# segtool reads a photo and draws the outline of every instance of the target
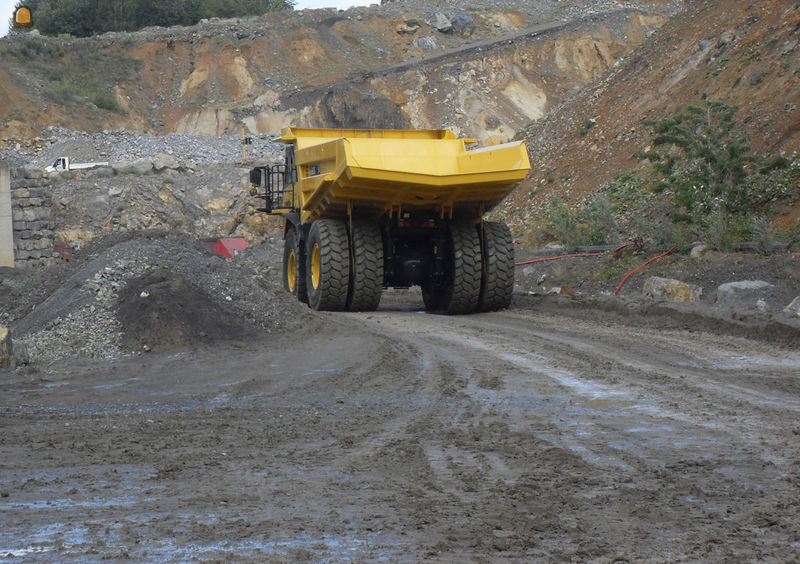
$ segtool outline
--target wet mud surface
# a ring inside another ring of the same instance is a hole
[[[76,361],[58,369],[5,372],[0,380],[0,560],[57,562],[74,559],[276,561],[790,561],[800,557],[800,353],[794,346],[673,325],[633,324],[595,308],[559,316],[557,307],[516,300],[510,311],[461,317],[423,315],[419,295],[388,292],[378,313],[318,314],[302,330],[236,343],[227,341],[189,351],[159,351],[113,361]]]

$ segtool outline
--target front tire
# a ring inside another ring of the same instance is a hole
[[[305,251],[299,243],[297,235],[296,229],[292,228],[287,232],[284,244],[283,269],[283,281],[284,289],[293,295],[302,303],[308,303],[308,297],[306,284],[305,265]]]
[[[316,311],[341,311],[345,309],[348,296],[350,273],[350,253],[346,226],[344,222],[333,220],[316,220],[311,224],[306,249],[306,282],[309,304]]]

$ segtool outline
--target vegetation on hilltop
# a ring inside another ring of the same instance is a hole
[[[53,36],[63,34],[84,37],[109,31],[132,31],[150,26],[192,25],[204,18],[218,17],[225,18],[258,15],[273,11],[292,9],[295,0],[112,0],[101,2],[97,0],[19,0],[16,7],[25,6],[31,9],[34,29],[45,35]]]

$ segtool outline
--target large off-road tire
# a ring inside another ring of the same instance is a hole
[[[346,309],[350,311],[373,311],[377,309],[382,295],[384,276],[384,251],[381,231],[377,223],[359,221],[352,224],[350,243],[351,247],[350,283]]]
[[[316,220],[311,224],[306,249],[306,275],[309,304],[314,310],[337,311],[344,310],[347,302],[350,274],[350,252],[346,226],[344,222],[333,220]]]
[[[476,312],[480,295],[482,267],[481,244],[479,232],[475,224],[457,224],[450,227],[450,243],[446,260],[447,268],[446,282],[439,288],[430,283],[422,285],[423,300],[428,311],[434,311],[450,314],[466,314]]]
[[[513,239],[507,224],[500,222],[484,222],[482,227],[482,248],[483,268],[478,308],[479,312],[497,311],[509,307],[512,298],[514,283],[514,252]]]
[[[304,303],[308,303],[308,297],[306,285],[306,268],[305,250],[298,239],[296,230],[293,228],[288,230],[284,243],[283,268],[283,283],[285,290],[292,294],[300,301]]]

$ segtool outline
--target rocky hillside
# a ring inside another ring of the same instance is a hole
[[[492,0],[473,7],[446,0],[401,0],[362,8],[274,13],[259,18],[205,21],[194,27],[152,28],[133,33],[110,33],[86,39],[21,36],[0,39],[0,160],[37,169],[63,154],[79,160],[109,160],[114,173],[106,178],[62,178],[58,182],[54,213],[62,231],[82,230],[81,241],[105,232],[152,227],[185,229],[202,237],[242,234],[252,239],[261,236],[262,226],[248,225],[244,173],[240,162],[242,126],[253,135],[252,157],[277,160],[280,151],[269,140],[284,125],[347,127],[446,127],[487,144],[526,137],[533,167],[530,177],[498,210],[519,238],[534,232],[551,192],[575,201],[629,170],[645,167],[633,155],[648,146],[649,132],[641,120],[662,117],[705,96],[740,106],[738,117],[760,154],[791,157],[800,147],[798,36],[800,7],[796,1],[604,0]],[[138,177],[128,172],[137,160],[151,161],[160,154],[175,160],[175,168]],[[800,207],[780,211],[782,225],[794,225],[800,217]]]
[[[611,181],[627,171],[649,166],[634,159],[635,153],[647,148],[650,138],[648,129],[641,122],[647,118],[659,119],[688,104],[700,104],[703,96],[738,106],[737,120],[751,137],[754,149],[762,155],[781,156],[796,160],[800,147],[800,6],[796,1],[774,0],[689,1],[686,10],[678,14],[608,72],[533,125],[526,133],[533,169],[529,178],[503,206],[502,212],[513,225],[518,234],[529,233],[537,210],[547,205],[549,194],[555,193],[574,201],[588,194],[602,183]],[[794,226],[800,218],[800,208],[791,206],[779,212],[778,226]]]
[[[0,120],[4,137],[33,137],[50,124],[88,131],[123,127],[156,134],[175,132],[218,134],[237,132],[243,124],[252,133],[277,132],[284,124],[362,127],[447,127],[487,142],[505,141],[580,90],[640,44],[682,6],[678,0],[597,1],[579,0],[494,1],[460,7],[446,0],[430,2],[402,1],[344,11],[314,10],[269,14],[258,18],[206,21],[189,28],[151,28],[135,33],[109,33],[89,39],[51,38],[30,35],[0,40]]]

